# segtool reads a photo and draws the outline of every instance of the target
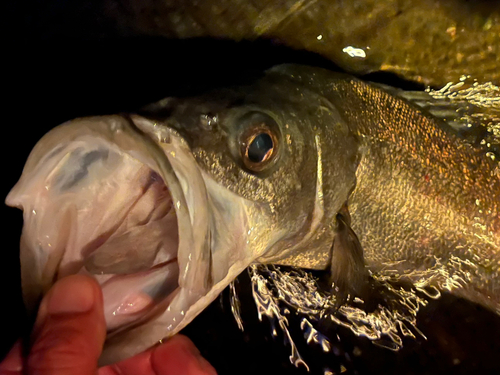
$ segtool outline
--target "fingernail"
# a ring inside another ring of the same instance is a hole
[[[47,314],[57,314],[80,313],[87,312],[93,307],[95,299],[95,290],[92,281],[87,278],[87,277],[79,275],[75,275],[59,280],[54,286],[50,294],[47,306]]]

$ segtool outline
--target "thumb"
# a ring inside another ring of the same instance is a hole
[[[103,311],[102,292],[97,282],[92,278],[81,275],[75,275],[64,278],[57,282],[42,301],[35,325],[32,346],[26,362],[26,369],[28,374],[46,375],[95,375],[97,371],[97,362],[101,352],[106,333],[106,328]]]

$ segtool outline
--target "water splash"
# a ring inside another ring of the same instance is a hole
[[[481,140],[481,143],[489,148],[491,144],[500,145],[500,87],[490,82],[484,83],[480,83],[470,78],[463,76],[460,82],[456,83],[451,82],[438,90],[434,90],[429,88],[425,91],[435,99],[443,100],[453,104],[459,122],[466,124],[470,128],[486,128],[487,133],[486,137]],[[494,160],[493,153],[488,156]]]
[[[231,311],[235,319],[239,329],[244,332],[243,320],[242,322],[241,313],[241,304],[237,293],[235,283],[237,282],[237,278],[229,284],[229,297],[230,301]]]
[[[327,337],[316,330],[311,322],[307,318],[303,318],[301,322],[300,328],[304,331],[304,337],[307,343],[310,344],[314,343],[320,345],[324,352],[331,352],[331,344]]]
[[[430,88],[426,90],[432,97],[439,99],[443,99],[445,98],[456,101],[466,101],[479,107],[494,108],[500,109],[500,87],[497,86],[490,82],[484,83],[480,83],[468,77],[462,77],[461,81],[457,83],[450,82],[442,88],[438,90],[434,90]]]
[[[257,307],[259,320],[262,321],[262,316],[266,316],[270,319],[271,323],[275,318],[288,341],[291,347],[291,354],[289,358],[292,364],[298,367],[302,364],[309,372],[309,367],[300,355],[288,329],[288,320],[281,311],[278,300],[276,300],[273,294],[269,289],[267,280],[258,270],[258,266],[252,265],[249,269],[252,286],[252,294]],[[273,332],[276,333],[275,328],[273,328]]]
[[[276,321],[291,347],[290,362],[296,366],[303,365],[307,370],[309,367],[299,352],[289,330],[289,322],[286,316],[292,311],[305,316],[301,319],[300,328],[303,333],[303,339],[309,345],[319,345],[324,352],[330,352],[332,348],[329,338],[314,326],[320,321],[329,320],[340,326],[347,328],[356,335],[365,337],[373,341],[375,345],[396,351],[403,346],[403,337],[415,338],[418,336],[425,339],[425,335],[416,327],[416,317],[419,310],[428,303],[428,298],[436,298],[440,297],[433,291],[429,291],[425,284],[418,287],[405,288],[394,282],[398,279],[387,275],[371,275],[375,287],[374,295],[383,295],[372,310],[367,310],[367,303],[356,297],[351,303],[338,306],[335,295],[328,290],[321,289],[317,278],[306,271],[298,269],[284,271],[280,267],[264,265],[252,265],[249,269],[252,286],[252,294],[257,307],[259,320],[266,316],[272,324]],[[273,335],[277,336],[276,327],[272,326]]]

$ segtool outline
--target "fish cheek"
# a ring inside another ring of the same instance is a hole
[[[303,130],[310,128],[310,123],[299,124],[300,120],[289,118],[287,114],[294,108],[271,112],[253,110],[244,112],[239,109],[232,117],[219,116],[219,126],[210,133],[203,133],[193,140],[192,149],[193,155],[203,170],[219,185],[247,200],[254,202],[267,211],[267,219],[280,227],[289,229],[292,234],[303,225],[314,206],[316,175],[316,160],[313,152],[307,152],[307,149],[314,149],[314,140]],[[247,131],[259,120],[267,120],[271,122],[264,125],[276,134],[272,142],[279,142],[273,156],[273,163],[263,170],[250,170],[243,160],[244,155],[241,141],[246,139]]]

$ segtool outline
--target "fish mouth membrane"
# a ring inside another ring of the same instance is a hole
[[[115,225],[106,234],[95,239],[83,250],[84,260],[84,271],[93,275],[101,283],[104,300],[104,309],[109,337],[126,329],[139,325],[171,310],[170,324],[165,327],[165,333],[173,329],[182,319],[191,302],[181,295],[181,269],[188,269],[187,259],[181,260],[179,256],[180,242],[180,233],[189,238],[193,231],[192,224],[184,211],[178,212],[181,207],[188,208],[178,177],[182,175],[186,166],[178,164],[175,171],[165,155],[165,149],[150,158],[129,152],[121,152],[121,163],[117,163],[117,173],[112,173],[104,180],[106,185],[113,182],[113,175],[118,176],[113,184],[123,186],[128,193],[126,198],[119,197],[119,214],[115,216]],[[134,137],[136,142],[147,142],[151,139],[152,134],[139,134],[135,122],[129,121],[129,133]],[[177,295],[176,307],[170,305]],[[111,157],[112,149],[108,149],[107,160]],[[183,248],[186,253],[186,241],[183,237]],[[154,144],[149,144],[149,152],[153,151]],[[180,225],[179,216],[185,219]],[[101,196],[98,201],[108,200]],[[177,149],[170,154],[182,152]]]
[[[152,138],[152,134],[146,134],[130,121],[119,116],[75,120],[52,130],[35,147],[27,162],[21,178],[7,198],[6,203],[24,210],[24,224],[21,242],[21,273],[24,298],[28,311],[34,311],[40,298],[57,279],[73,274],[85,274],[93,276],[101,284],[104,301],[104,310],[109,337],[149,321],[161,319],[163,337],[169,336],[182,328],[185,313],[200,296],[206,294],[206,287],[198,288],[190,282],[188,268],[200,263],[195,254],[197,248],[192,229],[196,224],[198,233],[209,227],[202,214],[196,223],[191,221],[188,206],[199,205],[202,211],[206,211],[206,203],[196,199],[204,190],[204,186],[192,187],[190,175],[199,172],[195,162],[185,162],[185,166],[178,162],[175,170],[161,147]],[[185,197],[181,183],[190,187],[191,197]],[[209,272],[206,262],[200,266],[205,272]]]
[[[105,238],[100,237],[93,241],[94,245],[86,248],[85,253],[89,254],[84,260],[84,270],[94,276],[100,283],[103,291],[105,315],[108,333],[116,332],[151,318],[160,310],[160,306],[168,306],[180,289],[179,280],[180,268],[178,260],[179,242],[179,227],[174,205],[174,199],[166,184],[157,172],[144,165],[137,170],[137,178],[130,182],[129,190],[138,190],[142,192],[131,204],[128,211],[118,220],[113,231],[107,233]]]

